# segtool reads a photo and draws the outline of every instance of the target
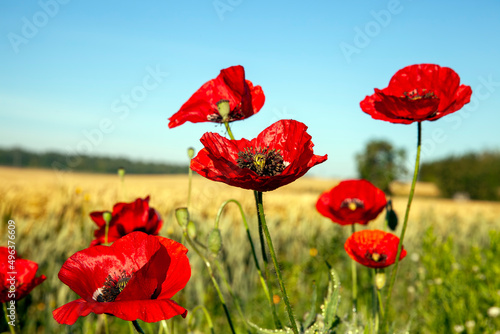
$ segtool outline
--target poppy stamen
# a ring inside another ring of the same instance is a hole
[[[405,98],[409,100],[413,101],[421,99],[437,99],[438,97],[432,91],[428,91],[424,88],[419,93],[419,89],[415,89],[409,92],[404,92],[401,98]]]
[[[385,254],[380,254],[376,252],[372,253],[371,253],[367,251],[365,255],[365,256],[368,260],[372,260],[376,262],[383,262],[387,259],[387,255]]]
[[[99,288],[94,294],[94,300],[101,302],[110,302],[114,301],[117,297],[124,289],[128,283],[132,275],[127,275],[125,271],[122,271],[118,277],[114,278],[109,274],[103,286],[104,287]]]
[[[262,149],[260,148],[256,150],[253,148],[245,148],[245,150],[238,153],[238,160],[237,158],[238,167],[252,170],[260,176],[274,176],[280,174],[287,167],[281,154],[280,150],[270,149],[266,148]]]
[[[363,201],[357,198],[347,198],[343,200],[340,206],[342,208],[348,207],[351,211],[354,211],[358,209],[358,208],[363,209],[365,206]]]
[[[216,103],[217,108],[217,112],[213,114],[207,116],[207,120],[211,122],[215,122],[219,123],[230,122],[246,118],[242,108],[242,103],[239,103],[236,107],[231,110],[229,100],[222,99]]]

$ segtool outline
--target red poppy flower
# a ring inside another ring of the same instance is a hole
[[[204,122],[218,122],[216,123],[230,122],[244,119],[256,114],[263,106],[265,99],[261,86],[254,86],[249,80],[245,80],[245,76],[244,67],[237,65],[221,70],[218,77],[207,82],[193,94],[189,100],[181,107],[179,111],[169,118],[169,128],[173,128],[189,121],[193,123]]]
[[[396,259],[399,238],[393,234],[378,230],[364,230],[353,233],[347,240],[344,247],[349,256],[358,263],[371,268],[384,268],[394,263]],[[400,260],[406,256],[406,250],[403,248],[400,256]]]
[[[368,181],[364,180],[347,180],[341,182],[330,190],[323,193],[318,199],[316,206],[319,213],[326,217],[330,218],[332,221],[341,225],[350,225],[356,223],[365,225],[370,221],[376,218],[385,207],[387,202],[384,192]]]
[[[40,284],[47,278],[44,274],[36,278],[36,273],[38,269],[38,264],[32,261],[18,257],[16,251],[7,247],[0,247],[0,299],[0,303],[5,303],[14,300],[20,300],[29,294],[33,289],[35,287]]]
[[[292,120],[282,120],[273,124],[260,133],[256,138],[250,141],[245,139],[237,140],[230,140],[215,133],[205,133],[201,139],[204,147],[191,162],[191,169],[203,176],[214,181],[222,182],[230,185],[263,192],[272,190],[290,183],[302,176],[312,167],[327,160],[327,155],[321,156],[313,154],[313,145],[310,135],[306,132],[307,126],[302,123]]]
[[[113,242],[134,231],[139,231],[154,235],[158,235],[163,223],[162,219],[155,209],[149,207],[149,196],[144,199],[139,198],[130,203],[118,203],[113,206],[112,217],[108,229],[108,242]],[[103,217],[104,210],[90,213],[90,217],[99,227],[94,233],[95,239],[91,242],[91,246],[97,245],[105,243],[105,227],[106,223]]]
[[[73,325],[80,316],[86,316],[91,313],[99,314],[106,313],[128,321],[140,319],[146,322],[156,322],[167,319],[177,315],[186,316],[188,312],[170,298],[185,286],[191,275],[191,268],[186,254],[187,250],[183,245],[167,238],[149,235],[142,232],[133,232],[121,238],[110,246],[99,245],[85,249],[74,254],[63,264],[58,276],[60,280],[78,294],[81,298],[64,305],[53,311],[53,316],[56,321],[62,324]]]
[[[395,123],[409,124],[426,120],[433,121],[462,108],[465,104],[470,102],[472,91],[470,86],[460,84],[460,79],[457,73],[450,68],[432,64],[420,64],[406,67],[398,71],[391,79],[388,87],[381,90],[375,88],[375,94],[366,97],[360,104],[362,110],[373,118]]]

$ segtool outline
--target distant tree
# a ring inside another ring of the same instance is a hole
[[[124,167],[128,174],[183,174],[187,173],[188,166],[179,164],[163,163],[153,163],[138,161],[133,161],[123,158],[112,158],[100,156],[89,156],[85,155],[73,156],[69,156],[55,152],[37,153],[28,151],[18,148],[6,149],[0,148],[0,165],[20,167],[45,168],[53,169],[56,165],[58,169],[69,169],[75,171],[82,171],[102,173],[116,173],[119,167]],[[68,158],[78,163],[67,166]]]
[[[487,151],[477,153],[473,152],[464,154],[459,156],[451,156],[432,162],[423,163],[420,172],[420,180],[435,183],[439,189],[442,196],[452,198],[458,195],[462,194],[467,196],[471,199],[480,200],[500,200],[500,151]]]
[[[404,176],[407,172],[404,162],[405,161],[406,153],[404,149],[397,149],[393,147],[391,143],[383,140],[371,140],[366,146],[364,152],[356,154],[358,177],[369,181],[388,194],[390,194],[390,190],[389,186],[391,182]]]

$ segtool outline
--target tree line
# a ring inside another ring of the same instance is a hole
[[[451,198],[458,194],[463,194],[472,199],[483,200],[500,200],[500,151],[487,151],[478,153],[469,153],[458,156],[452,156],[432,162],[422,164],[420,172],[420,180],[435,183],[439,189],[442,196]]]
[[[37,153],[18,148],[4,149],[0,148],[0,165],[18,167],[43,168],[101,173],[117,173],[118,168],[124,168],[127,174],[183,174],[187,173],[188,165],[134,161],[124,158],[113,158],[98,156],[90,156],[86,155],[70,156],[55,152]]]
[[[420,167],[419,176],[419,181],[430,182],[434,183],[438,188],[442,197],[448,198],[463,197],[478,200],[491,200],[496,201],[500,200],[500,151],[470,152],[459,156],[451,156],[431,162],[423,162]],[[365,147],[364,151],[356,154],[358,177],[368,180],[388,194],[390,194],[390,183],[396,180],[401,179],[408,175],[408,171],[405,166],[406,152],[402,149],[395,148],[392,144],[384,140],[371,140]]]

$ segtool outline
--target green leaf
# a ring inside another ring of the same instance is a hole
[[[276,330],[272,329],[268,329],[262,328],[253,323],[249,321],[247,321],[250,326],[256,329],[258,334],[275,334],[279,333],[288,334],[293,334],[293,332],[291,328],[278,329]]]
[[[327,264],[330,269],[330,279],[328,287],[327,295],[325,299],[324,304],[322,307],[326,333],[338,323],[338,318],[336,315],[340,297],[340,281],[338,275],[334,269],[327,263]]]
[[[316,313],[317,293],[317,287],[314,281],[313,283],[313,292],[311,304],[311,307],[305,320],[304,321],[303,325],[303,329],[307,329],[313,325],[316,319]]]

